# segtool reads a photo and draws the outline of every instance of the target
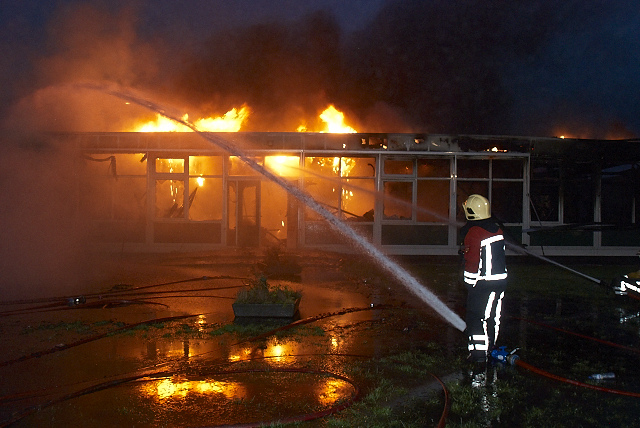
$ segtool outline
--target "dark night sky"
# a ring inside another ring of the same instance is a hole
[[[62,83],[88,79],[113,82],[142,91],[153,99],[205,114],[220,114],[243,102],[253,109],[249,130],[288,131],[301,114],[310,117],[332,102],[356,122],[359,130],[377,132],[415,131],[437,133],[511,134],[544,136],[563,135],[586,138],[631,138],[640,136],[640,11],[637,1],[583,0],[506,2],[495,0],[453,1],[437,0],[249,0],[229,2],[220,0],[52,1],[25,0],[0,2],[0,74],[3,83],[0,93],[0,112],[5,126],[73,130],[118,130],[101,128],[122,121],[110,105],[91,98],[80,101],[52,88]]]

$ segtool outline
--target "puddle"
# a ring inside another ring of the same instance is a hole
[[[299,417],[302,409],[308,414],[329,409],[340,400],[352,399],[357,390],[348,382],[327,374],[277,371],[272,369],[268,371],[249,370],[205,376],[178,376],[140,379],[73,398],[24,418],[22,423],[32,426],[66,426],[103,427],[108,419],[108,426],[209,426],[244,423],[251,423]]]

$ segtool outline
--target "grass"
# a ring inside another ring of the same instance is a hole
[[[260,276],[247,287],[239,291],[236,298],[236,303],[259,304],[292,304],[302,297],[301,292],[294,290],[287,286],[269,284],[265,276]]]

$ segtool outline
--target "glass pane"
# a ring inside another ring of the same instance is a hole
[[[156,158],[156,172],[161,173],[184,173],[184,159],[172,159]]]
[[[156,180],[156,218],[182,218],[184,214],[183,198],[184,192],[184,184],[182,180]]]
[[[307,192],[318,202],[334,214],[338,215],[339,211],[341,192],[340,180],[323,180],[320,176],[319,178],[309,179],[304,181],[305,191]],[[312,210],[308,208],[305,211],[305,219],[318,219],[322,218]]]
[[[384,182],[384,190],[383,211],[384,219],[391,220],[412,220],[412,196],[413,182]]]
[[[342,197],[342,209],[346,219],[354,221],[373,221],[374,216],[375,196],[375,184],[374,180],[368,179],[350,179],[345,182],[343,186]]]
[[[281,177],[297,177],[300,172],[300,156],[265,156],[265,167],[274,174]]]
[[[384,174],[394,174],[409,175],[413,174],[413,160],[400,160],[386,159],[384,162]]]
[[[113,155],[115,158],[115,167],[117,175],[146,175],[147,171],[147,159],[145,154],[137,153],[139,154],[117,154]]]
[[[357,158],[341,157],[341,177],[374,177],[376,170],[376,162],[375,158]]]
[[[222,178],[208,178],[198,177],[196,178],[190,178],[189,183],[190,194],[189,199],[189,219],[196,221],[203,221],[222,220]]]
[[[83,166],[84,172],[89,180],[95,177],[109,177],[116,178],[119,172],[118,173],[117,161],[115,155],[92,154],[86,156],[83,158],[84,162]]]
[[[512,160],[514,159],[494,159],[492,162],[492,174],[493,178],[523,178],[523,161],[520,159]]]
[[[531,168],[531,208],[530,213],[531,221],[536,222],[545,221],[552,222],[556,222],[560,221],[559,214],[560,188],[560,167],[557,160],[540,160],[532,159]]]
[[[417,172],[418,177],[450,177],[450,160],[445,158],[440,159],[418,159]]]
[[[564,214],[563,223],[589,223],[594,221],[594,208],[595,202],[594,191],[595,187],[594,183],[594,179],[587,167],[585,172],[577,166],[574,168],[564,170],[566,179],[563,179],[563,202]]]
[[[276,183],[269,181],[262,183],[261,192],[261,208],[260,212],[261,218],[261,228],[266,232],[265,241],[276,244],[284,241],[287,237],[287,228],[289,220],[288,215],[288,192]],[[295,221],[294,217],[291,221]]]
[[[601,205],[601,217],[603,222],[624,225],[628,225],[632,223],[634,198],[633,183],[624,179],[623,176],[610,176],[602,176]]]
[[[531,176],[532,180],[559,180],[560,174],[560,166],[557,160],[541,160],[531,159]]]
[[[223,168],[222,167],[222,162],[223,158],[220,156],[189,156],[189,175],[222,175]]]
[[[530,214],[532,222],[559,222],[559,183],[531,182],[531,209]]]
[[[242,159],[235,156],[229,156],[229,175],[234,175],[255,176],[261,174],[255,170],[251,167],[246,164]],[[258,158],[251,158],[255,161],[260,165],[262,165],[262,159]]]
[[[459,158],[457,162],[457,173],[458,177],[471,178],[489,178],[489,160],[469,159]]]
[[[494,182],[493,185],[491,209],[493,215],[502,222],[509,223],[522,223],[523,187],[522,182]]]
[[[306,157],[305,160],[305,170],[309,172],[309,176],[314,176],[321,175],[329,177],[337,177],[340,172],[340,157]]]
[[[417,183],[417,221],[422,222],[449,222],[449,186],[450,182],[447,180],[419,180]]]

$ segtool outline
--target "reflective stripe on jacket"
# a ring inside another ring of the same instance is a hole
[[[472,222],[464,238],[464,244],[468,249],[465,255],[464,282],[474,287],[479,280],[492,281],[503,280],[507,278],[507,273],[505,259],[505,246],[504,237],[501,230],[498,226],[494,233],[485,228],[483,222],[476,225]]]

